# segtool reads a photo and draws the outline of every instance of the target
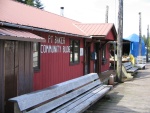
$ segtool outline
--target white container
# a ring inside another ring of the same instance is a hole
[[[114,75],[112,73],[109,78],[109,85],[114,85]]]

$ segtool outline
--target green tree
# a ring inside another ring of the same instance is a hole
[[[40,0],[35,0],[35,2],[34,6],[40,9],[43,9],[44,8],[42,2],[41,4]]]
[[[146,45],[147,43],[147,39],[145,35],[144,35],[141,37],[144,41]]]
[[[22,3],[25,3],[27,1],[25,0],[15,0]]]
[[[147,38],[144,34],[142,37],[142,38],[144,41],[146,45],[148,45],[149,48],[150,46],[150,36],[147,40]]]
[[[34,0],[26,0],[26,4],[31,5],[29,6],[34,6]]]
[[[148,47],[148,52],[150,55],[150,36],[147,40],[147,38],[144,34],[142,37],[143,41],[144,40],[146,47]]]
[[[19,2],[32,6],[39,8],[39,9],[43,9],[44,8],[43,5],[40,0],[16,0]]]

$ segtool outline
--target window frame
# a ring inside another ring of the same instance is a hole
[[[80,62],[80,40],[78,39],[70,39],[70,52],[69,61],[71,65],[79,64]],[[75,42],[77,42],[78,40],[78,48],[76,52],[75,50]],[[76,62],[75,57],[75,53],[78,53],[78,60]],[[71,42],[72,44],[72,50],[71,47]],[[72,61],[71,62],[71,57],[72,57]],[[71,55],[72,53],[72,56]]]
[[[38,59],[37,63],[37,66],[35,67],[33,66],[34,71],[40,71],[40,49],[41,43],[39,42],[33,42],[33,54],[34,52],[34,43],[37,43],[38,45],[37,47],[38,55],[37,61]],[[32,58],[34,59],[34,57]],[[34,64],[34,60],[33,61]]]

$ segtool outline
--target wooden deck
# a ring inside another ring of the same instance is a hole
[[[116,75],[116,71],[112,70],[108,70],[110,71],[107,71],[103,73],[99,74],[100,79],[102,82],[107,84],[109,79],[109,77],[112,73],[115,77]]]
[[[150,113],[150,64],[147,64],[145,68],[145,70],[138,70],[138,74],[135,76],[134,76],[133,80],[129,81],[127,81],[121,84],[117,84],[112,91],[109,92],[105,97],[100,100],[86,111],[85,113]]]

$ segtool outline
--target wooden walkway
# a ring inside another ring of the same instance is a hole
[[[100,100],[86,111],[85,113],[150,113],[150,64],[147,64],[145,70],[138,70],[138,74],[134,76],[134,79],[130,81],[127,81],[123,83],[119,84],[116,85],[113,90],[108,93],[105,97]]]

